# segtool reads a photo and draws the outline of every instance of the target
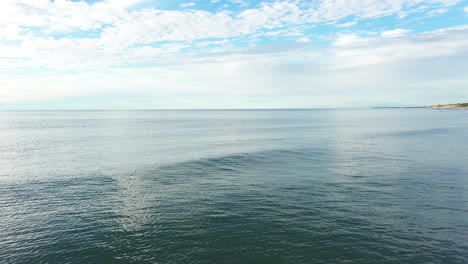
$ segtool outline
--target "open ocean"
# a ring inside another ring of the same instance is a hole
[[[468,263],[468,111],[424,109],[364,109],[360,110],[252,110],[182,111],[0,111],[0,263],[274,263]]]

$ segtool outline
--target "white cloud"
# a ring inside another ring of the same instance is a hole
[[[368,41],[369,39],[358,36],[360,35],[352,34],[339,34],[336,39],[334,43],[335,46],[346,46],[358,43],[360,43]]]
[[[324,0],[318,7],[315,15],[322,20],[335,21],[342,19],[349,16],[355,16],[358,18],[369,18],[385,16],[397,14],[401,17],[405,16],[409,13],[418,11],[418,5],[425,4],[428,6],[442,7],[454,5],[462,1],[460,0],[432,0],[428,1],[422,0],[378,0],[356,1],[330,0]]]
[[[463,89],[468,83],[468,79],[463,69],[468,58],[468,35],[466,29],[458,28],[387,39],[377,37],[363,41],[356,37],[358,45],[344,45],[318,50],[300,46],[285,47],[281,50],[275,47],[251,48],[227,48],[222,52],[214,52],[193,56],[189,54],[166,58],[158,64],[143,68],[107,69],[107,73],[46,73],[28,78],[18,78],[13,75],[9,78],[0,79],[0,99],[3,103],[54,100],[65,97],[109,93],[130,92],[143,95],[148,98],[175,97],[179,94],[196,93],[211,98],[245,98],[291,96],[292,100],[316,100],[315,96],[330,96],[341,102],[346,102],[346,93],[364,91],[375,94],[394,89],[408,89],[419,96],[429,87],[451,91],[455,94],[463,94]],[[161,54],[167,51],[146,47],[133,50],[128,56],[140,62],[147,62],[148,56]],[[120,57],[112,64],[118,64]],[[175,104],[174,108],[184,106]],[[321,58],[327,55],[327,61]],[[162,49],[169,49],[171,45]],[[448,67],[440,65],[452,65]]]
[[[189,19],[207,19],[214,20],[209,24],[224,27],[228,27],[235,31],[231,34],[244,34],[258,28],[268,28],[291,24],[332,22],[351,16],[361,19],[417,11],[420,4],[424,3],[431,7],[446,7],[460,2],[462,0],[379,0],[357,1],[327,0],[320,2],[313,2],[308,5],[301,5],[288,1],[269,3],[264,3],[258,8],[249,9],[236,16],[223,16],[219,14],[207,12],[196,13],[198,16],[194,17],[192,12],[174,12],[151,9],[139,10],[130,13],[120,8],[133,6],[144,2],[144,0],[109,0],[92,4],[84,2],[74,2],[66,0],[57,0],[53,2],[46,0],[3,0],[0,4],[0,25],[10,25],[43,27],[55,31],[86,30],[103,27],[104,23],[120,27],[126,23],[139,25],[155,21],[160,22],[175,22],[172,28],[182,32],[187,30],[192,31],[194,27],[187,27],[182,23],[176,23],[178,19],[185,21]],[[118,25],[114,25],[115,19],[119,19]],[[207,27],[206,31],[213,30],[213,27]],[[203,33],[199,37],[203,38],[207,33]],[[191,5],[194,3],[185,3],[184,6]],[[193,20],[193,24],[197,24],[198,20]]]
[[[387,38],[399,37],[404,36],[411,32],[413,30],[405,29],[396,29],[392,30],[389,30],[381,32],[381,36]]]
[[[183,3],[179,5],[180,7],[184,8],[194,6],[197,4],[193,2],[189,2],[187,3]]]
[[[112,5],[121,7],[126,8],[142,3],[147,1],[149,0],[108,0],[104,1]]]
[[[234,4],[237,4],[241,6],[248,6],[249,4],[249,3],[243,0],[227,0],[230,2]]]
[[[226,12],[214,13],[199,10],[185,11],[165,11],[150,9],[132,12],[126,17],[115,22],[112,27],[106,27],[102,37],[126,42],[130,45],[136,43],[148,43],[160,41],[189,41],[207,38],[223,38],[241,36],[253,34],[263,29],[273,29],[282,27],[307,23],[319,23],[334,22],[352,16],[362,19],[402,13],[411,11],[424,2],[434,6],[450,6],[460,1],[458,0],[432,0],[428,2],[423,0],[371,0],[364,2],[357,1],[327,0],[305,8],[293,2],[285,2],[264,3],[258,8],[247,9],[238,14],[234,15]],[[354,22],[348,22],[339,26],[352,26]]]
[[[78,30],[88,30],[101,28],[103,24],[110,24],[116,21],[117,17],[122,17],[127,13],[122,8],[106,3],[98,3],[91,5],[84,2],[75,2],[64,0],[57,0],[53,2],[46,0],[27,0],[21,0],[5,0],[0,3],[0,26],[3,25],[40,28],[44,33],[57,32],[64,32]]]
[[[311,41],[310,38],[306,37],[301,37],[297,39],[297,43],[298,42],[306,43]]]
[[[200,46],[217,45],[221,45],[229,43],[231,41],[228,39],[222,39],[224,40],[214,41],[202,41],[195,44],[196,46]]]
[[[447,12],[450,10],[447,8],[441,8],[439,9],[435,9],[428,12],[428,16],[434,16],[442,14]]]
[[[418,59],[422,59],[438,57],[448,57],[457,55],[464,56],[468,56],[468,49],[463,46],[468,44],[468,37],[463,35],[468,33],[466,29],[460,28],[454,28],[443,31],[437,31],[422,33],[415,35],[391,39],[385,38],[369,38],[365,44],[359,46],[343,47],[335,51],[336,55],[333,66],[338,68],[349,67],[360,67],[374,64],[387,63],[394,61],[409,61]]]
[[[339,27],[350,27],[355,25],[358,24],[357,22],[353,21],[352,22],[348,22],[340,24],[337,24],[334,26]]]

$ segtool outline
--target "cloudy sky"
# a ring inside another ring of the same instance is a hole
[[[468,101],[468,0],[303,0],[264,1],[230,0],[85,0],[0,0],[0,109],[126,109],[285,108],[398,106],[426,105]]]

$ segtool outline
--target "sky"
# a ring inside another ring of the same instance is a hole
[[[0,109],[220,109],[243,108],[323,108],[397,106],[418,106],[462,102],[468,102],[468,0],[285,0],[281,1],[253,0],[85,0],[0,0]]]

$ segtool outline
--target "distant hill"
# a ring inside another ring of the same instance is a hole
[[[432,106],[427,107],[429,108],[464,108],[468,109],[468,103],[459,103],[455,104],[440,105]]]

